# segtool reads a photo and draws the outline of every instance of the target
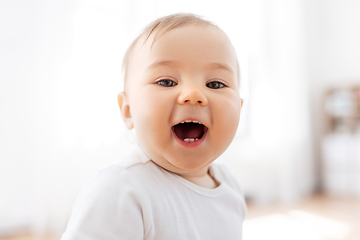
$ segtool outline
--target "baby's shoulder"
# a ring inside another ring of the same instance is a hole
[[[134,150],[117,161],[105,167],[98,172],[98,174],[116,174],[123,173],[130,170],[146,165],[149,161],[149,159],[144,153],[137,150]]]
[[[103,168],[86,184],[79,195],[78,201],[85,198],[87,202],[91,200],[94,202],[101,202],[118,201],[119,197],[124,196],[129,196],[139,198],[143,198],[143,194],[145,194],[145,190],[143,184],[144,178],[149,178],[146,174],[146,172],[151,172],[148,165],[151,165],[151,161],[144,155],[140,152],[136,151],[125,156],[118,161]]]
[[[136,149],[124,156],[119,160],[105,167],[98,172],[95,178],[96,180],[102,179],[115,183],[120,181],[124,181],[127,183],[134,183],[139,175],[146,175],[149,170],[153,164],[147,156],[141,151]]]
[[[213,163],[211,166],[210,170],[215,177],[216,178],[221,182],[225,182],[228,185],[233,189],[237,191],[242,194],[239,184],[236,178],[231,171],[226,165],[218,163]]]
[[[233,175],[227,166],[223,164],[219,163],[213,163],[210,168],[211,173],[222,180],[226,180],[227,181],[233,179]]]

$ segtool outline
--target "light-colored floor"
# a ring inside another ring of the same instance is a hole
[[[244,224],[243,237],[244,240],[260,240],[265,239],[288,240],[305,240],[360,240],[360,199],[355,199],[332,197],[328,197],[321,195],[317,195],[292,206],[273,205],[265,206],[259,206],[248,203],[248,214]]]
[[[243,239],[246,240],[276,240],[356,240],[360,240],[360,199],[349,199],[329,197],[318,195],[291,206],[275,205],[266,205],[260,206],[248,202],[248,214],[243,227]],[[26,234],[6,237],[0,237],[0,240],[58,240],[58,237],[46,236],[37,236]]]
[[[38,236],[30,234],[20,234],[20,235],[4,237],[0,237],[1,240],[59,240],[59,238],[50,235]]]

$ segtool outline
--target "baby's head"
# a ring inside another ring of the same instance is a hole
[[[136,38],[126,53],[123,66],[125,82],[124,91],[119,94],[118,100],[123,120],[128,129],[135,128],[138,142],[148,157],[163,168],[181,175],[197,175],[207,172],[208,166],[227,149],[235,135],[239,120],[242,103],[239,93],[239,72],[237,59],[235,51],[228,37],[222,30],[212,23],[192,14],[175,14],[158,19],[148,26],[140,36]]]

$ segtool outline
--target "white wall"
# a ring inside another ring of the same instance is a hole
[[[321,135],[324,130],[322,110],[324,93],[328,88],[335,87],[343,87],[355,85],[360,85],[360,17],[359,13],[360,9],[360,2],[356,0],[347,0],[343,1],[333,0],[319,0],[315,1],[307,0],[304,3],[304,10],[306,33],[306,48],[308,76],[311,103],[312,129],[312,138],[316,140],[315,153],[318,167],[321,159],[320,147]],[[319,168],[317,167],[318,176],[320,175]]]
[[[124,153],[128,146],[119,114],[117,103],[117,94],[120,88],[120,73],[121,57],[127,40],[121,31],[127,24],[123,20],[126,2],[113,1],[111,6],[104,4],[96,5],[96,1],[90,1],[85,4],[80,1],[1,1],[0,6],[0,67],[0,164],[0,235],[19,225],[39,232],[52,230],[58,233],[63,231],[74,200],[82,186],[102,167],[116,160]]]

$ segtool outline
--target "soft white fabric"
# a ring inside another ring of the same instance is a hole
[[[61,240],[143,240],[213,240],[238,240],[242,238],[242,225],[246,212],[246,204],[237,183],[225,167],[217,164],[211,164],[210,173],[220,184],[216,189],[209,189],[198,186],[173,173],[166,171],[150,160],[141,150],[137,150],[120,161],[101,170],[98,174],[82,191],[75,203],[71,217],[66,230]]]

